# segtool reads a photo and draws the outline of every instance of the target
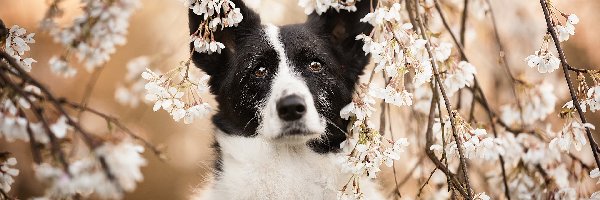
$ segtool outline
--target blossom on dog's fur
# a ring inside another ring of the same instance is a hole
[[[361,85],[359,88],[359,96],[353,99],[353,101],[340,110],[340,116],[345,119],[350,119],[350,117],[354,117],[357,123],[353,125],[357,126],[364,120],[365,120],[371,116],[375,109],[374,107],[375,101],[372,96],[367,94],[367,90],[366,85]]]

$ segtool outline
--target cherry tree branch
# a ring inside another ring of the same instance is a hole
[[[73,127],[82,137],[82,138],[88,147],[93,150],[101,145],[102,142],[92,137],[92,135],[82,128],[79,123],[75,122],[66,111],[59,103],[56,97],[55,98],[51,92],[40,83],[23,70],[17,62],[9,55],[2,51],[0,51],[0,57],[7,61],[11,67],[4,65],[2,71],[8,71],[15,70],[24,83],[29,83],[39,88],[46,98],[58,111],[62,115],[67,119],[67,123]],[[29,95],[19,86],[11,83],[10,78],[0,73],[0,78],[2,78],[4,82],[14,90],[28,102],[32,108],[32,111],[38,120],[42,122],[44,129],[50,140],[52,155],[57,157],[62,166],[65,173],[70,176],[69,164],[64,153],[60,147],[60,144],[58,140],[51,130],[46,118],[43,115],[43,108],[39,106],[29,99]],[[110,182],[114,184],[118,190],[122,189],[119,183],[106,162],[105,158],[101,155],[97,155],[98,160],[104,173]]]
[[[431,101],[430,108],[428,116],[428,122],[425,136],[426,140],[425,150],[426,154],[433,163],[439,169],[447,176],[449,184],[449,188],[454,188],[465,197],[468,197],[468,192],[465,190],[460,182],[453,173],[449,170],[447,166],[438,159],[433,150],[429,148],[434,143],[433,132],[433,126],[435,118],[435,113],[437,104],[439,97],[439,93],[436,84],[432,84],[433,96]]]
[[[544,15],[548,32],[550,33],[553,40],[556,48],[558,52],[564,74],[573,104],[577,111],[582,123],[587,123],[587,120],[583,112],[578,99],[576,90],[575,90],[569,74],[570,67],[567,61],[563,50],[560,44],[556,30],[554,27],[554,23],[551,18],[547,0],[540,0],[540,2]],[[590,130],[588,127],[585,128],[587,137],[590,143],[590,145],[597,167],[600,167],[600,158],[597,151],[598,145],[594,139]]]

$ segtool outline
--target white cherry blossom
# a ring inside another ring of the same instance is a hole
[[[452,96],[460,89],[472,85],[474,80],[474,75],[476,74],[476,70],[473,65],[465,61],[460,61],[456,68],[452,69],[447,75],[445,81],[444,79],[444,84],[446,88],[446,92],[448,96]]]
[[[550,52],[546,51],[536,51],[534,55],[530,55],[524,60],[526,60],[529,67],[532,68],[536,67],[539,72],[542,73],[550,73],[554,71],[559,68],[560,62],[560,60]]]
[[[549,144],[549,148],[553,149],[557,149],[564,152],[569,152],[572,144],[577,151],[581,151],[582,146],[583,146],[588,142],[585,135],[586,131],[584,130],[587,128],[592,129],[596,128],[592,124],[588,123],[583,124],[575,120],[571,119],[570,122],[566,123],[563,127],[561,131],[556,138],[552,139]]]
[[[17,164],[17,160],[13,157],[5,157],[7,158],[0,157],[0,189],[4,192],[10,192],[11,190],[11,185],[15,182],[14,177],[18,176],[20,171],[14,167]]]
[[[220,53],[225,48],[224,44],[218,41],[215,41],[213,35],[216,30],[236,26],[244,19],[240,11],[232,1],[226,0],[184,0],[184,5],[193,11],[197,15],[201,16],[203,20],[200,24],[197,31],[196,31],[190,35],[190,41],[194,46],[194,50],[200,53],[206,53],[210,54],[215,53]]]
[[[133,13],[140,5],[140,0],[121,0],[109,1],[81,0],[83,13],[82,15],[74,19],[72,24],[64,28],[60,28],[56,26],[49,26],[49,32],[53,36],[55,41],[70,49],[72,53],[76,56],[79,62],[83,63],[87,70],[91,71],[105,63],[109,60],[111,55],[116,51],[116,46],[120,46],[125,44],[129,25],[129,19]],[[54,59],[50,61],[52,71],[68,76],[74,74],[73,70],[68,66],[67,61],[63,56],[61,61]]]
[[[69,64],[65,59],[57,57],[58,56],[53,56],[49,61],[50,68],[52,73],[62,76],[66,78],[72,77],[76,75],[77,74],[77,70],[69,65]]]
[[[36,33],[31,33],[27,34],[25,29],[17,25],[13,25],[9,30],[8,36],[5,41],[5,45],[2,49],[8,54],[10,55],[18,61],[25,71],[30,72],[32,68],[31,64],[38,61],[31,58],[26,58],[24,54],[31,49],[29,45],[35,43],[34,37]]]

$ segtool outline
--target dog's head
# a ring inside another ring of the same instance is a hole
[[[223,42],[226,47],[220,54],[202,54],[195,51],[192,56],[194,63],[211,76],[209,84],[218,104],[218,112],[213,118],[214,124],[225,133],[247,137],[261,137],[274,141],[302,143],[307,142],[317,152],[328,152],[338,148],[340,142],[345,139],[345,130],[348,122],[340,118],[339,111],[351,101],[354,86],[369,59],[362,50],[363,42],[354,38],[361,33],[368,34],[373,28],[367,23],[359,22],[360,18],[368,13],[371,1],[365,0],[357,3],[357,12],[351,12],[330,10],[322,15],[312,14],[305,23],[278,27],[261,23],[260,17],[240,0],[231,0],[239,7],[244,18],[238,26],[225,29],[216,33],[215,40]],[[201,17],[189,11],[190,29],[193,33],[198,28]]]

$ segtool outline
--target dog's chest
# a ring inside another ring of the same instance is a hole
[[[345,179],[335,163],[334,156],[330,154],[318,154],[313,152],[305,146],[273,146],[257,138],[225,137],[227,138],[218,138],[219,144],[222,151],[222,171],[218,176],[212,188],[214,195],[226,199],[288,199],[292,197],[296,199],[334,199],[337,191],[340,186],[340,180]]]

